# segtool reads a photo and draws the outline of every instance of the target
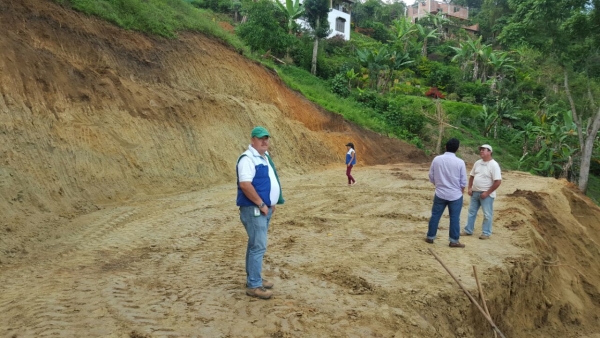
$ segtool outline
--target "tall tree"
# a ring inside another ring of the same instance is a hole
[[[573,120],[575,124],[579,141],[579,189],[584,193],[587,189],[591,157],[600,126],[600,107],[596,104],[598,93],[598,84],[596,80],[588,76],[590,58],[598,56],[600,47],[599,43],[600,27],[598,23],[599,0],[509,0],[509,6],[514,12],[498,38],[503,44],[510,46],[526,45],[534,47],[542,51],[550,57],[555,58],[563,66],[563,87],[565,96],[569,103]],[[586,81],[587,91],[574,92],[570,80],[573,76]]]
[[[305,10],[305,15],[309,24],[313,31],[314,39],[312,61],[311,70],[311,74],[316,75],[317,59],[318,54],[319,40],[328,36],[330,32],[328,18],[328,14],[330,11],[329,0],[307,0],[304,2]]]

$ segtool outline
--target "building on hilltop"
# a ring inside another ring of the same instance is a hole
[[[456,19],[458,22],[466,24],[469,18],[469,11],[468,7],[459,6],[447,3],[439,2],[435,0],[424,0],[422,1],[417,1],[412,5],[407,7],[407,11],[406,16],[410,19],[412,23],[417,23],[419,19],[426,17],[428,15],[436,15],[441,12],[446,17],[450,19]],[[479,24],[470,26],[461,26],[466,30],[472,32],[479,32]]]

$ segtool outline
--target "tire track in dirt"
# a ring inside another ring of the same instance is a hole
[[[166,200],[152,203],[151,207],[140,214],[139,208],[132,207],[110,210],[98,214],[103,216],[91,221],[96,215],[84,218],[85,225],[71,235],[61,238],[64,249],[57,248],[58,253],[53,253],[51,258],[36,262],[35,267],[31,269],[31,273],[39,278],[33,281],[29,281],[22,285],[20,295],[16,297],[20,306],[26,307],[31,316],[28,321],[19,325],[24,334],[33,334],[40,337],[51,336],[57,331],[68,332],[68,323],[82,322],[82,318],[77,319],[69,318],[73,315],[78,318],[77,313],[69,313],[62,307],[52,304],[87,304],[85,294],[80,298],[73,298],[73,285],[84,283],[95,285],[97,281],[93,279],[87,280],[85,276],[73,276],[68,279],[70,286],[58,285],[50,278],[40,278],[44,276],[63,275],[73,271],[65,271],[65,267],[80,267],[88,270],[93,267],[94,263],[98,263],[105,271],[128,266],[123,261],[123,257],[134,250],[143,240],[143,234],[168,223],[169,214],[161,214],[173,202]],[[32,290],[36,294],[50,294],[42,298],[30,299],[25,295]],[[87,312],[96,312],[107,304],[97,303],[96,306],[87,306]],[[119,251],[112,254],[116,265],[111,266],[106,254],[111,249]],[[134,325],[139,318],[143,319],[145,315],[141,314],[133,318]],[[46,253],[54,251],[50,249]],[[2,306],[0,311],[4,312]]]
[[[278,208],[271,224],[268,249],[264,261],[264,278],[275,281],[274,296],[270,301],[256,300],[245,295],[244,257],[246,245],[246,235],[234,204],[235,190],[229,185],[107,209],[72,220],[71,228],[82,227],[72,235],[52,240],[46,252],[63,254],[62,258],[52,257],[33,265],[13,266],[1,277],[0,312],[9,314],[0,319],[0,336],[89,336],[125,335],[133,332],[154,337],[325,336],[430,336],[441,335],[425,309],[432,307],[441,294],[445,305],[468,312],[469,302],[463,303],[453,284],[427,251],[430,246],[422,241],[428,218],[432,188],[417,172],[410,181],[398,180],[388,169],[372,168],[356,174],[363,184],[349,188],[334,170],[317,173],[311,178],[324,185],[306,184],[306,176],[287,177],[284,182],[286,204]],[[480,242],[467,243],[474,250],[457,251],[446,247],[447,219],[441,222],[440,242],[433,246],[441,255],[454,258],[455,273],[465,278],[474,263],[490,267],[487,256],[478,257]],[[498,237],[513,230],[500,227]],[[65,248],[55,246],[62,240]],[[462,281],[469,286],[471,277]],[[457,309],[453,318],[461,318]]]

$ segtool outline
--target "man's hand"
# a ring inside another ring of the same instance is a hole
[[[469,188],[468,191],[468,195],[471,196],[473,195],[473,192],[471,188]]]
[[[489,194],[486,190],[486,192],[483,192],[480,196],[481,199],[483,199],[487,198],[490,194],[490,192]]]
[[[266,216],[268,214],[269,208],[269,207],[265,205],[264,204],[262,208],[259,208],[260,212],[264,215]]]

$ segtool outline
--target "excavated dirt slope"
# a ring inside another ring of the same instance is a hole
[[[427,180],[428,158],[413,147],[356,127],[335,114],[324,112],[284,86],[276,75],[204,35],[184,34],[176,42],[146,37],[64,9],[48,1],[0,1],[0,167],[0,337],[493,337],[491,328],[429,251],[433,249],[473,295],[478,294],[472,267],[476,266],[493,320],[507,337],[600,337],[600,210],[566,182],[507,171],[497,197],[493,239],[461,238],[467,247],[461,250],[447,248],[447,216],[434,246],[424,242],[433,188]],[[244,296],[244,265],[245,235],[235,208],[235,159],[248,146],[249,130],[255,125],[265,125],[273,135],[272,153],[280,171],[287,202],[274,215],[265,262],[265,276],[276,282],[274,298],[264,302]],[[358,186],[346,187],[343,162],[345,142],[354,141],[361,161],[355,171]]]

